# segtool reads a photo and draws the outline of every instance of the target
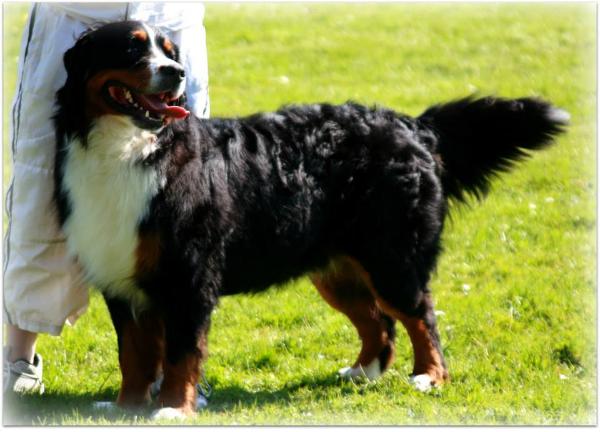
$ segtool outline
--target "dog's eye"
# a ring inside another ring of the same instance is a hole
[[[157,44],[166,56],[171,59],[176,60],[176,52],[175,47],[171,40],[165,36],[159,35],[157,38],[156,42]]]
[[[168,51],[164,50],[166,56],[171,59],[174,60],[178,60],[175,58],[175,54],[174,51]]]

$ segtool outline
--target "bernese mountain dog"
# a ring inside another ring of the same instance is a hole
[[[221,296],[258,291],[308,273],[325,302],[346,315],[354,325],[363,344],[354,364],[339,371],[346,377],[378,378],[393,363],[396,320],[405,327],[414,350],[413,384],[423,391],[449,378],[438,335],[429,281],[442,247],[439,243],[450,199],[464,201],[468,195],[485,196],[492,178],[535,150],[547,147],[568,123],[568,114],[539,99],[468,98],[431,107],[415,119],[386,108],[363,106],[357,103],[286,106],[273,113],[261,113],[242,118],[199,119],[185,109],[185,71],[179,62],[178,47],[162,33],[141,22],[128,21],[109,24],[84,34],[63,56],[68,78],[57,94],[55,199],[70,253],[80,262],[89,281],[102,291],[117,333],[122,383],[117,402],[122,406],[138,406],[150,402],[149,388],[161,373],[164,377],[158,400],[158,416],[189,415],[195,411],[196,385],[206,355],[211,313]]]

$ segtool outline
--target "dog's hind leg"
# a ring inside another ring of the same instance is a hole
[[[379,377],[392,364],[394,357],[394,351],[395,325],[394,320],[382,312],[375,303],[375,299],[368,287],[361,271],[357,266],[354,260],[347,258],[339,258],[324,271],[312,274],[311,278],[318,291],[328,304],[337,310],[345,314],[355,326],[362,343],[362,347],[357,359],[353,365],[340,370],[340,375],[351,378],[363,376],[372,379]]]
[[[382,299],[378,301],[382,308],[400,321],[406,329],[412,344],[414,357],[414,364],[411,381],[417,390],[426,391],[433,387],[438,386],[449,378],[442,351],[430,294],[426,293],[423,297],[422,301],[418,308],[410,313],[404,313],[396,307]]]
[[[144,312],[134,318],[129,304],[115,299],[105,299],[117,334],[119,350],[119,362],[122,375],[122,382],[117,401],[118,405],[125,407],[135,407],[150,403],[150,386],[157,378],[160,371],[164,349],[164,332],[162,323],[159,317],[149,312]]]
[[[411,377],[411,381],[418,390],[426,391],[433,387],[441,384],[449,378],[441,347],[431,296],[422,275],[418,274],[414,266],[407,266],[403,272],[401,266],[383,266],[380,260],[376,265],[370,266],[368,276],[371,288],[377,304],[384,312],[401,322],[407,331],[413,348],[414,360],[414,365]]]

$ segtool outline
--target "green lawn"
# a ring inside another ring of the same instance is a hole
[[[540,154],[494,184],[490,197],[482,203],[454,209],[444,236],[445,250],[432,284],[439,316],[439,327],[452,381],[441,389],[428,394],[416,393],[408,384],[412,355],[407,336],[400,327],[395,367],[376,383],[358,384],[339,381],[335,371],[353,361],[360,345],[351,325],[322,301],[305,278],[283,290],[272,289],[260,296],[225,298],[216,312],[209,344],[211,353],[205,369],[215,392],[207,409],[188,422],[196,424],[596,424],[596,194],[595,3],[548,4],[367,4],[207,4],[206,22],[208,39],[212,115],[238,115],[276,108],[285,103],[354,100],[385,105],[414,116],[433,103],[477,93],[512,96],[541,95],[571,112],[572,125],[556,146]],[[147,424],[146,413],[93,411],[91,401],[115,399],[119,386],[116,341],[104,304],[94,292],[89,312],[72,328],[66,328],[61,338],[42,336],[38,347],[45,360],[46,395],[16,400],[8,420],[28,424]],[[6,150],[8,103],[13,91],[20,33],[27,15],[24,5],[4,4],[5,184],[10,165]]]

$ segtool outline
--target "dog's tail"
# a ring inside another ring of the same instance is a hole
[[[551,144],[555,136],[563,131],[569,120],[569,114],[540,99],[526,98],[512,100],[490,97],[477,99],[471,97],[456,101],[431,107],[418,117],[419,123],[434,132],[438,139],[436,152],[440,156],[442,163],[442,182],[445,195],[463,201],[467,192],[479,198],[484,197],[488,190],[491,179],[500,173],[507,171],[518,161],[528,156],[528,151],[541,149]]]

